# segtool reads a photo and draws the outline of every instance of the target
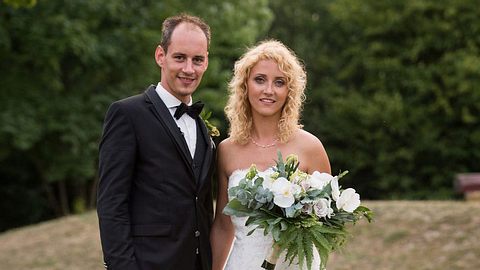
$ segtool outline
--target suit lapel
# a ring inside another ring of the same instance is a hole
[[[204,122],[200,118],[197,122],[198,125],[200,125],[201,134],[197,134],[197,136],[202,136],[204,141],[205,141],[207,148],[206,146],[205,156],[202,165],[202,169],[200,174],[200,178],[197,185],[200,187],[203,185],[204,180],[206,180],[208,172],[209,172],[210,165],[212,161],[213,155],[212,156],[213,150],[213,141],[212,141]]]
[[[192,162],[192,158],[187,145],[180,130],[171,116],[170,112],[166,106],[158,95],[155,91],[155,86],[151,85],[145,92],[146,102],[153,104],[151,110],[168,132],[173,140],[183,159],[190,169],[191,173],[193,174]]]

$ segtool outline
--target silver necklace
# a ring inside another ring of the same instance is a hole
[[[265,145],[264,145],[257,143],[251,136],[250,138],[251,140],[253,144],[254,144],[259,147],[264,148],[269,148],[275,146],[277,142],[280,139],[276,138],[272,143]]]

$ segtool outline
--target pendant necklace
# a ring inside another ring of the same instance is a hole
[[[262,148],[269,148],[275,146],[277,142],[280,139],[276,138],[272,143],[266,145],[260,144],[255,141],[251,136],[250,138],[251,142],[255,145]]]

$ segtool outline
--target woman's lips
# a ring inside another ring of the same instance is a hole
[[[275,103],[275,100],[267,98],[262,98],[259,100],[263,103],[266,103],[271,104]]]

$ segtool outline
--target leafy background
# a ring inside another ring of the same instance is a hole
[[[457,172],[479,172],[480,146],[480,18],[476,0],[437,1],[429,0],[356,1],[352,0],[289,1],[285,0],[205,1],[92,0],[59,1],[9,0],[0,2],[0,174],[2,187],[0,191],[0,231],[66,215],[85,212],[95,207],[97,151],[104,113],[112,101],[142,92],[150,84],[158,82],[160,75],[152,55],[160,37],[161,22],[168,16],[184,11],[203,17],[211,25],[213,36],[210,52],[210,65],[195,99],[203,99],[213,113],[211,121],[220,128],[223,139],[228,132],[223,111],[227,93],[226,88],[234,62],[246,48],[265,38],[279,39],[292,48],[304,62],[308,72],[307,100],[302,119],[306,129],[319,137],[327,148],[334,173],[348,169],[350,173],[344,180],[345,186],[354,186],[365,199],[451,200],[461,198],[452,186]]]

